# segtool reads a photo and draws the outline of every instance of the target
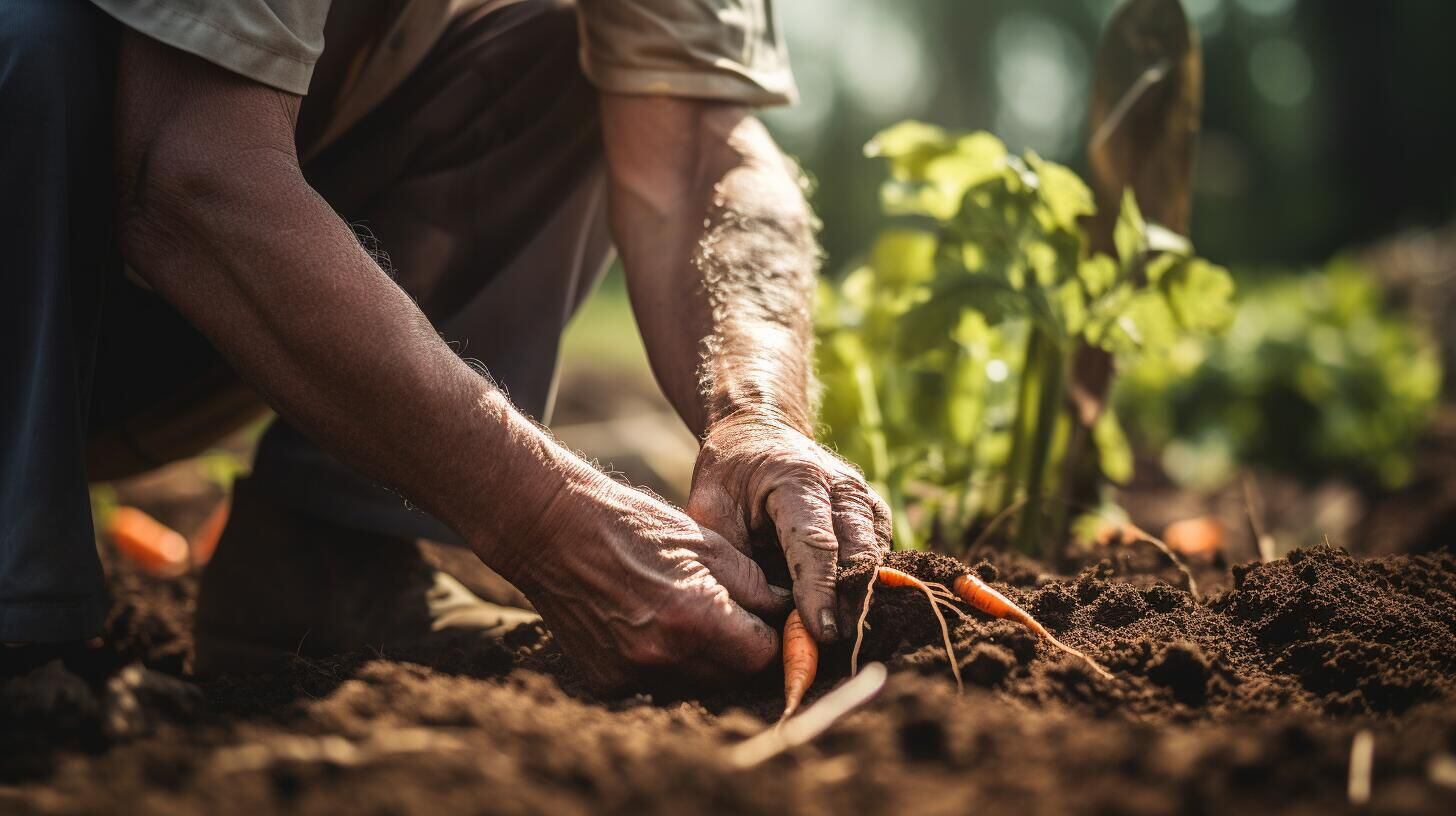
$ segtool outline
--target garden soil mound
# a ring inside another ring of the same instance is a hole
[[[541,627],[521,627],[500,644],[456,643],[421,654],[354,654],[322,662],[298,660],[286,674],[186,684],[187,622],[195,581],[162,582],[116,571],[112,637],[132,666],[102,686],[69,676],[54,665],[0,686],[0,812],[419,813],[1008,813],[1329,812],[1456,813],[1456,557],[1448,554],[1361,560],[1325,546],[1265,565],[1234,567],[1225,591],[1200,599],[1161,579],[1120,574],[1110,560],[1060,578],[1023,559],[993,555],[973,567],[1060,638],[1113,672],[1108,681],[1011,623],[969,611],[947,614],[966,692],[957,695],[935,620],[922,593],[879,586],[867,618],[862,660],[882,660],[892,669],[885,691],[811,744],[744,771],[730,765],[724,749],[771,724],[782,701],[776,669],[727,691],[685,698],[681,688],[607,701],[591,697]],[[1369,803],[1358,807],[1349,797],[1352,739],[1363,730],[1374,736]],[[942,556],[899,553],[891,565],[947,585],[968,566]],[[845,677],[849,648],[827,649],[811,701]],[[870,570],[846,570],[847,609],[853,621]]]

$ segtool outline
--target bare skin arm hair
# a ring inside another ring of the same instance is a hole
[[[739,106],[690,100],[605,95],[602,107],[612,177],[613,231],[628,269],[629,290],[655,373],[666,394],[690,428],[700,436],[715,423],[744,410],[771,416],[808,435],[812,429],[811,382],[812,304],[819,254],[797,167],[780,153],[760,123]],[[697,274],[681,274],[684,259]]]

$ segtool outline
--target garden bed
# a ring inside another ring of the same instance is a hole
[[[1369,808],[1379,813],[1451,812],[1456,794],[1456,558],[1448,554],[1358,560],[1332,548],[1317,548],[1271,564],[1234,568],[1230,589],[1199,602],[1159,577],[1114,574],[1111,564],[1094,564],[1075,576],[1053,577],[1026,559],[983,560],[975,568],[1069,644],[1086,652],[1114,673],[1109,683],[1012,623],[973,614],[953,621],[953,638],[967,688],[958,698],[925,596],[908,589],[878,588],[869,617],[863,656],[888,663],[892,674],[883,693],[809,745],[745,771],[733,768],[724,749],[772,724],[783,699],[776,669],[735,689],[688,698],[670,692],[606,701],[591,698],[541,627],[522,627],[497,647],[461,643],[426,654],[353,654],[321,662],[299,660],[283,675],[209,680],[195,697],[166,684],[135,693],[150,719],[141,737],[107,741],[100,719],[42,717],[42,703],[10,687],[1,756],[0,811],[71,812],[523,813],[527,812],[742,813],[1133,813],[1267,811],[1322,813],[1348,810],[1352,742],[1365,729],[1374,737]],[[127,655],[166,675],[185,673],[190,648],[187,622],[196,581],[143,578],[114,563],[112,637]],[[947,582],[964,566],[940,555],[896,554],[891,563],[927,579]],[[844,677],[848,650],[828,650],[811,701]]]

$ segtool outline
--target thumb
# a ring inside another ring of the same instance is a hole
[[[719,484],[708,482],[691,490],[684,512],[701,527],[716,534],[739,552],[745,554],[751,553],[748,531],[738,502]]]
[[[759,565],[712,530],[703,528],[704,546],[698,551],[699,559],[726,590],[735,602],[751,613],[767,620],[781,620],[793,606],[793,595],[789,590],[771,585]]]
[[[703,641],[694,658],[684,663],[682,667],[683,672],[699,679],[721,683],[725,675],[750,675],[762,670],[779,657],[779,638],[774,629],[733,602],[726,600],[711,613],[715,616],[702,631]]]

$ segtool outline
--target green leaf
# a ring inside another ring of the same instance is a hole
[[[1001,141],[986,133],[974,133],[952,141],[921,131],[886,136],[889,145],[904,152],[891,160],[891,179],[881,188],[881,203],[886,212],[893,215],[925,215],[944,222],[952,219],[962,207],[962,200],[972,188],[1004,176],[1008,169],[1008,155]]]
[[[1099,468],[1105,477],[1117,484],[1125,484],[1132,478],[1134,466],[1131,446],[1115,413],[1111,408],[1106,408],[1099,416],[1092,429],[1092,437],[1098,453]]]
[[[1147,248],[1150,252],[1169,253],[1181,256],[1189,256],[1193,254],[1193,246],[1187,238],[1163,226],[1153,222],[1147,222],[1145,235],[1147,243]]]
[[[1147,226],[1139,208],[1132,190],[1128,189],[1124,193],[1118,218],[1113,233],[1114,241],[1119,258],[1125,267],[1130,267],[1139,261],[1146,245],[1146,232]]]
[[[945,130],[937,126],[914,120],[909,120],[897,124],[877,134],[863,149],[867,157],[882,157],[890,160],[891,172],[900,178],[909,179],[919,178],[925,163],[933,156],[941,154],[951,148],[952,143]]]
[[[956,140],[955,153],[981,168],[983,173],[988,176],[997,172],[1004,166],[1008,153],[1004,143],[997,136],[985,131],[978,131],[963,136]]]
[[[951,341],[953,331],[959,326],[964,311],[971,310],[979,314],[989,324],[994,325],[1014,316],[1024,316],[1029,312],[1026,298],[1001,277],[995,275],[968,273],[937,284],[928,299],[910,309],[900,323],[900,342],[902,350],[908,354],[918,354]]]
[[[1167,348],[1172,345],[1178,334],[1178,323],[1166,300],[1158,291],[1136,290],[1131,292],[1121,312],[1113,316],[1100,345],[1107,350],[1123,356]]]
[[[1096,298],[1101,296],[1108,292],[1117,281],[1119,270],[1115,261],[1106,255],[1099,253],[1082,261],[1078,266],[1078,277],[1089,297]]]
[[[1052,300],[1062,328],[1062,333],[1067,337],[1075,337],[1081,333],[1088,319],[1088,312],[1083,292],[1080,283],[1075,280],[1069,280],[1060,285],[1054,292]]]
[[[1052,214],[1057,225],[1069,230],[1077,230],[1079,217],[1092,215],[1095,211],[1095,204],[1091,191],[1076,174],[1064,166],[1044,160],[1033,152],[1027,152],[1026,159],[1028,166],[1035,171],[1039,179],[1039,190],[1041,198]]]
[[[871,262],[876,280],[881,284],[896,288],[928,283],[935,276],[935,256],[938,242],[936,236],[923,230],[901,229],[886,230],[879,236],[871,252]]]
[[[1181,259],[1164,274],[1160,282],[1167,294],[1168,303],[1184,330],[1198,332],[1215,332],[1224,329],[1232,322],[1234,315],[1233,294],[1235,285],[1226,269],[1198,258]]]

